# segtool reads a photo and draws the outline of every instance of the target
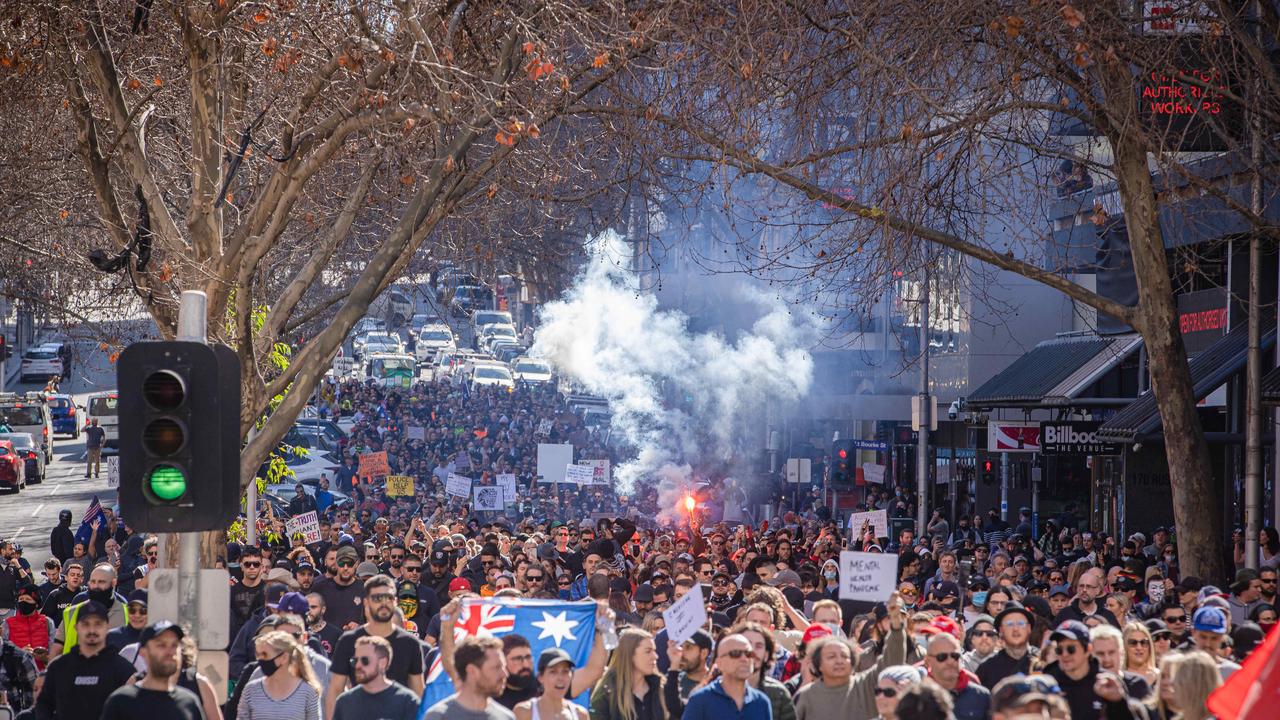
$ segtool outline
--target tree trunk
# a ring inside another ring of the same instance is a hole
[[[1133,112],[1116,115],[1127,120],[1108,133],[1113,146],[1116,173],[1132,255],[1139,298],[1137,326],[1147,348],[1151,386],[1162,419],[1165,448],[1169,470],[1181,574],[1213,582],[1223,578],[1221,513],[1214,488],[1208,448],[1196,408],[1196,399],[1179,324],[1162,232],[1158,220],[1156,198],[1148,166],[1146,145],[1135,130]],[[1127,68],[1119,68],[1120,76],[1111,78],[1127,95],[1118,101],[1132,108],[1131,77]]]

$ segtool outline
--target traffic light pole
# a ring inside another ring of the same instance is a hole
[[[200,532],[182,532],[177,534],[179,551],[178,574],[178,605],[180,618],[195,619],[199,617],[200,577]],[[179,310],[177,340],[207,344],[207,295],[201,291],[183,291]],[[194,633],[196,638],[198,643],[199,633]]]

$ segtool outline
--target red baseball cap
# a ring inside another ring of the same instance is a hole
[[[833,634],[831,630],[822,624],[814,623],[809,626],[805,631],[802,638],[803,643],[808,643],[819,638],[831,636]]]
[[[959,640],[960,638],[960,627],[955,620],[947,616],[938,616],[931,621],[928,625],[921,629],[921,634],[928,636],[942,633],[949,634]]]
[[[456,578],[451,581],[448,587],[449,592],[462,591],[471,591],[472,589],[471,584],[466,580],[462,578]]]

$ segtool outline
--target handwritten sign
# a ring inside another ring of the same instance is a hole
[[[382,477],[390,474],[387,452],[376,452],[366,453],[359,455],[358,474],[361,477]]]
[[[426,431],[425,427],[419,426],[409,426],[407,429],[407,439],[425,441],[426,435]]]
[[[682,643],[692,637],[696,631],[705,627],[708,619],[702,585],[695,584],[691,590],[662,613],[665,621],[669,639],[677,643]]]
[[[536,434],[540,436],[548,436],[552,430],[553,424],[552,420],[548,419],[542,419],[539,423]]]
[[[504,492],[502,488],[496,485],[491,486],[477,486],[473,488],[473,496],[472,509],[475,511],[501,511],[504,506]]]
[[[400,497],[413,496],[415,492],[414,483],[414,478],[410,476],[393,475],[387,477],[386,484],[386,494],[390,497]]]
[[[849,551],[842,551],[840,555],[839,599],[879,602],[888,600],[896,587],[896,579],[898,558],[896,554],[868,553]]]
[[[607,459],[584,459],[578,464],[592,467],[594,472],[592,480],[590,484],[595,485],[610,485],[610,461]]]
[[[451,473],[447,477],[445,491],[449,495],[466,498],[470,498],[472,482],[471,478]]]
[[[517,492],[516,477],[514,474],[505,473],[496,475],[496,483],[498,487],[502,488],[504,504],[514,503],[517,498]]]
[[[889,528],[888,524],[887,511],[883,510],[878,510],[874,511],[854,513],[849,516],[849,527],[852,532],[856,533],[860,531],[866,521],[870,521],[871,527],[876,537],[889,537]]]
[[[455,458],[454,463],[456,469],[465,470],[472,468],[472,461],[468,452],[459,452]]]
[[[594,468],[590,466],[570,464],[566,466],[565,475],[565,482],[568,483],[582,485],[591,485],[594,477]]]
[[[539,443],[537,451],[537,473],[540,477],[540,481],[550,483],[565,482],[566,469],[573,461],[573,444],[555,444]]]
[[[314,510],[288,518],[286,522],[286,535],[291,538],[298,534],[302,536],[304,544],[320,543],[321,535],[317,514]]]
[[[864,481],[868,484],[884,484],[885,472],[885,465],[874,463],[864,463],[862,466]]]
[[[114,455],[107,458],[108,472],[108,488],[119,488],[120,482],[120,476],[119,455]]]

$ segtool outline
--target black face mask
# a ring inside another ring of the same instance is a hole
[[[110,588],[102,590],[96,590],[92,589],[88,590],[88,595],[89,599],[103,604],[109,606],[113,600],[113,592]]]
[[[17,607],[20,614],[25,615],[30,615],[36,612],[39,606],[35,602],[27,601],[18,601]]]
[[[263,660],[259,662],[259,667],[265,677],[269,677],[275,674],[283,666],[279,661],[279,657]]]

